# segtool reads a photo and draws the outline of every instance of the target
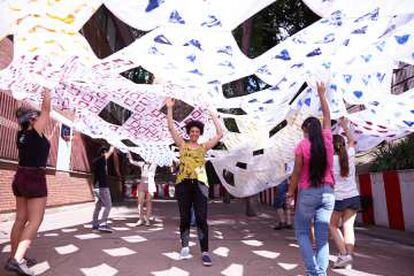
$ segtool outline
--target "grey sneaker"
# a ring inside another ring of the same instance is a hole
[[[146,219],[148,220],[145,220],[145,226],[151,226],[150,220]]]
[[[343,254],[345,255],[339,254],[337,259],[335,263],[334,261],[333,268],[352,268],[352,265],[353,259],[352,255],[348,254]]]
[[[33,276],[35,275],[34,271],[33,271],[27,267],[26,261],[24,259],[21,263],[17,262],[14,258],[8,261],[5,267],[5,269],[9,271],[13,271],[21,275],[26,275]]]
[[[107,225],[101,225],[103,226],[99,226],[99,231],[105,233],[113,233],[113,229],[112,229]]]
[[[183,247],[181,250],[180,255],[180,260],[190,259],[191,257],[190,253],[190,249],[187,245],[187,247]]]
[[[11,264],[10,265],[11,258],[9,258],[4,266],[4,269],[7,271],[13,271]]]

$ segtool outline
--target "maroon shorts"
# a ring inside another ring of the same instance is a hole
[[[47,189],[46,178],[46,170],[42,168],[37,168],[19,167],[14,177],[12,185],[13,192],[16,197],[32,198],[41,197],[46,197],[48,193]]]

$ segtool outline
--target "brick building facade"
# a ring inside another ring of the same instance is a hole
[[[47,130],[48,133],[52,132],[51,143],[51,148],[47,164],[47,180],[49,193],[48,202],[48,206],[58,206],[85,202],[93,200],[91,185],[92,178],[90,172],[90,162],[93,155],[91,151],[87,152],[87,143],[94,142],[79,133],[74,133],[72,139],[66,143],[71,143],[71,156],[76,156],[71,158],[70,163],[70,170],[62,171],[56,169],[57,162],[59,151],[60,130],[61,124],[54,120],[50,120]],[[11,189],[11,185],[17,166],[17,149],[15,145],[15,139],[18,129],[18,125],[14,116],[14,112],[19,105],[9,94],[2,92],[0,94],[0,212],[6,212],[13,211],[15,207],[15,200]],[[92,144],[91,148],[95,148]]]
[[[78,132],[73,132],[70,141],[65,141],[61,135],[62,124],[51,118],[46,131],[48,133],[52,133],[51,144],[51,148],[47,164],[47,179],[49,195],[47,203],[48,207],[88,202],[93,200],[91,166],[90,166],[100,144],[96,141]],[[18,155],[15,143],[15,139],[18,129],[18,125],[15,116],[15,110],[24,103],[16,101],[10,94],[9,91],[0,91],[0,213],[10,212],[15,209],[15,200],[12,192],[11,185],[17,166],[17,159]],[[10,62],[13,56],[12,52],[13,42],[6,38],[0,42],[0,70],[6,67]],[[119,200],[122,192],[122,187],[118,179],[113,177],[109,177],[112,192],[115,200]],[[67,159],[67,169],[58,169],[59,165],[58,162],[62,160],[62,156]],[[109,173],[113,172],[113,162],[109,162]],[[67,152],[61,151],[64,147]]]

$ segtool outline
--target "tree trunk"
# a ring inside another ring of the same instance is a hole
[[[250,18],[244,22],[243,25],[242,43],[241,48],[241,50],[247,57],[248,55],[251,42],[252,24],[252,18]],[[235,96],[243,95],[244,93],[244,87],[243,82],[244,81],[240,80],[236,83],[236,87]]]
[[[246,209],[246,216],[251,217],[257,216],[256,210],[257,204],[257,195],[254,195],[252,196],[247,197],[243,200],[245,200]]]
[[[253,21],[251,17],[243,23],[242,47],[242,51],[247,57],[248,55],[251,42],[252,26]],[[252,196],[244,198],[246,207],[245,211],[247,216],[251,217],[256,215],[257,195]],[[242,81],[240,81],[237,85],[237,89],[242,93],[244,92],[243,89],[244,89]]]
[[[227,190],[224,189],[223,199],[223,203],[228,204],[232,203],[231,202],[231,199],[230,194]]]

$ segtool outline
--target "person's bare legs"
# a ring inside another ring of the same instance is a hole
[[[286,220],[285,213],[283,209],[284,208],[278,208],[277,211],[278,220],[280,224],[284,225],[286,224]]]
[[[331,217],[330,226],[330,231],[333,238],[336,246],[340,254],[346,254],[347,252],[345,245],[345,243],[344,238],[340,229],[339,228],[339,223],[343,215],[343,212],[334,211]]]
[[[11,243],[11,247],[10,258],[14,257],[15,254],[20,240],[21,235],[24,229],[27,222],[28,215],[27,214],[27,199],[22,197],[16,197],[16,216],[15,221],[13,225],[10,237]]]
[[[356,217],[357,212],[354,210],[350,209],[346,209],[343,213],[343,218],[342,216],[343,222],[343,228],[344,244],[346,248],[346,252],[349,254],[353,254],[354,250],[355,241],[354,224]]]
[[[143,191],[139,191],[138,194],[138,204],[139,216],[139,220],[144,220],[144,208],[145,196],[145,192]]]
[[[152,216],[152,197],[151,193],[147,192],[146,195],[146,204],[147,208],[146,210],[147,220],[150,220]]]
[[[35,198],[27,199],[27,223],[22,232],[20,238],[14,257],[18,263],[22,261],[34,238],[35,238],[40,225],[43,219],[47,200],[47,197],[43,197],[39,198]]]
[[[285,211],[286,217],[286,221],[288,226],[292,226],[292,220],[291,209],[289,208],[288,207]]]

